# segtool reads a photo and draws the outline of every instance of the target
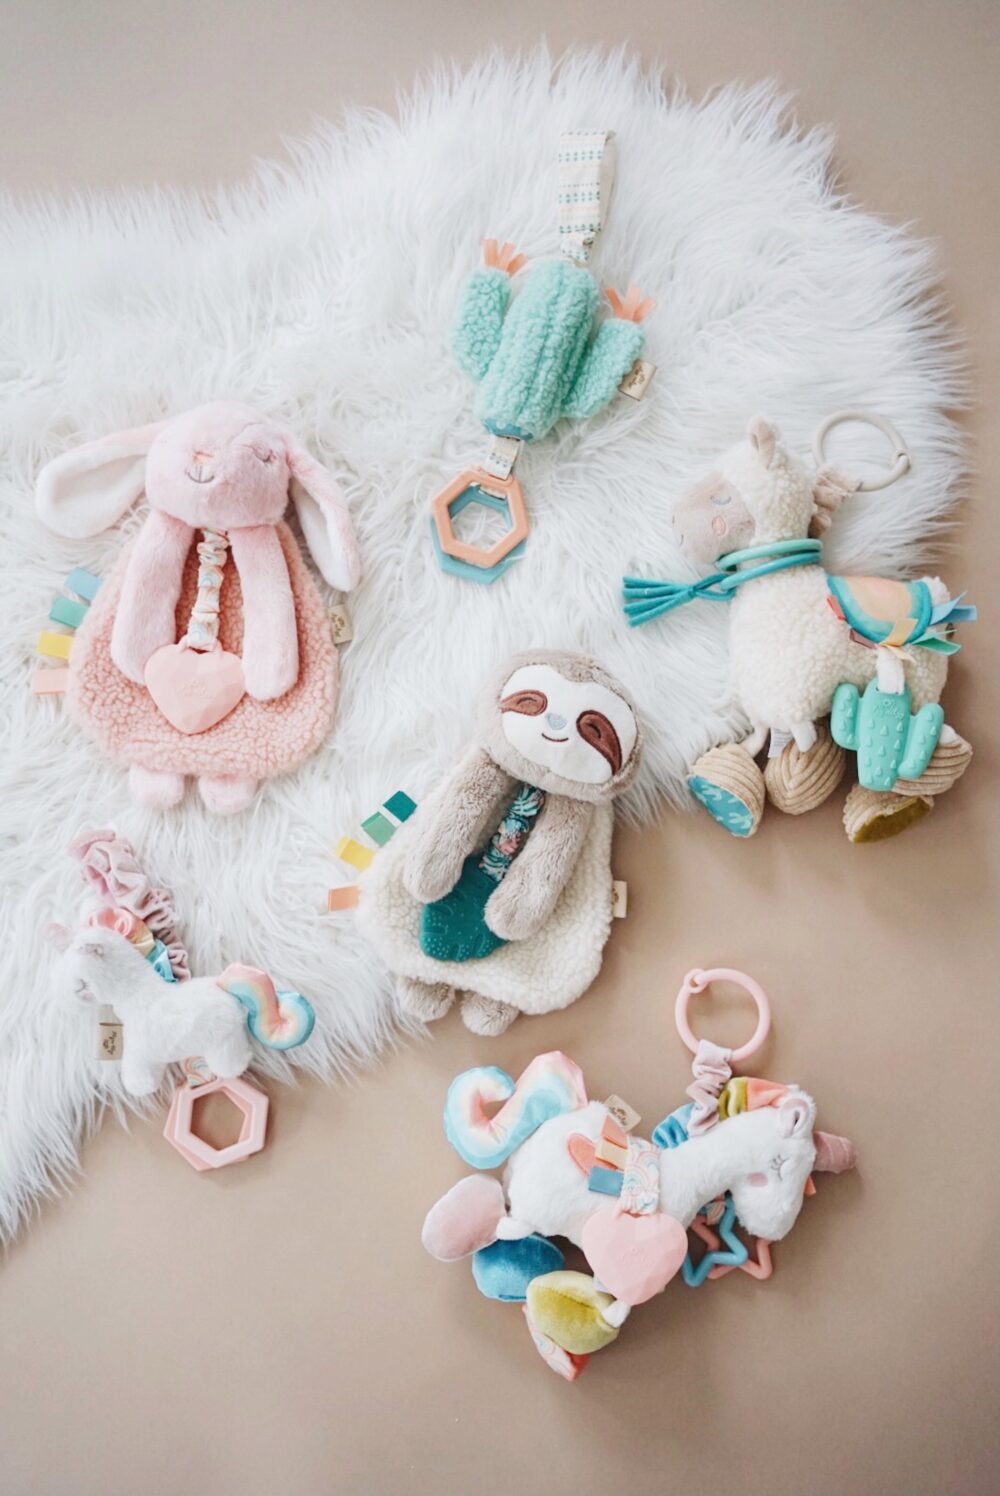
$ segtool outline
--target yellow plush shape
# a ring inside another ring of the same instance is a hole
[[[561,1348],[572,1354],[585,1355],[597,1351],[615,1339],[619,1332],[603,1318],[601,1311],[613,1302],[612,1296],[596,1289],[592,1277],[583,1273],[561,1269],[532,1279],[527,1290],[528,1311],[533,1325]]]

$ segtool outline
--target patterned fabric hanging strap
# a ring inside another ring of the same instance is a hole
[[[534,821],[545,803],[545,792],[528,784],[522,784],[504,815],[480,859],[479,866],[495,883],[500,883],[514,859],[521,849]]]
[[[558,173],[558,221],[560,254],[580,264],[587,263],[599,232],[606,224],[615,171],[614,131],[578,130],[561,134],[557,155]]]
[[[229,547],[228,537],[222,532],[205,529],[197,546],[198,558],[197,595],[190,616],[187,631],[182,642],[189,648],[208,651],[214,648],[218,641],[221,585]]]

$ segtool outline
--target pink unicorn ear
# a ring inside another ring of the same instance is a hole
[[[289,491],[297,510],[303,533],[319,570],[331,586],[342,591],[351,591],[360,580],[360,557],[345,498],[329,471],[303,448],[289,440],[287,456],[291,477]]]
[[[810,1097],[801,1092],[792,1091],[779,1103],[779,1134],[784,1137],[799,1136],[812,1130],[815,1119],[815,1105]]]
[[[52,460],[41,470],[36,485],[36,509],[43,523],[57,534],[77,539],[96,535],[118,520],[143,491],[146,455],[153,440],[165,426],[165,421],[120,432],[71,450]]]

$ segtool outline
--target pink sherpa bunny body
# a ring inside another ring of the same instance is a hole
[[[143,803],[165,808],[181,799],[186,775],[197,776],[205,803],[218,812],[238,811],[250,802],[260,779],[289,770],[315,749],[332,725],[337,683],[337,660],[324,604],[282,519],[290,494],[295,500],[304,533],[326,581],[344,591],[356,586],[361,566],[344,499],[327,471],[282,427],[240,404],[220,401],[162,424],[117,434],[68,453],[48,464],[38,479],[38,511],[51,528],[70,536],[92,535],[114,522],[144,489],[151,509],[145,525],[97,597],[73,644],[68,705],[72,714],[114,759],[129,765],[132,791]],[[224,559],[216,575],[210,635],[201,657],[228,658],[245,688],[235,707],[202,731],[179,730],[157,705],[147,686],[152,657],[182,642],[194,627],[194,610],[206,578],[197,547],[209,535],[222,538]]]

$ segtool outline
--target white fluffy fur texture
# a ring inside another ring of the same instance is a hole
[[[164,191],[6,205],[0,226],[0,436],[4,460],[2,701],[8,739],[0,785],[4,815],[0,1045],[0,1230],[6,1235],[47,1184],[72,1173],[80,1134],[121,1090],[112,1066],[92,1064],[93,1031],[46,998],[47,920],[74,921],[80,874],[62,850],[74,832],[116,823],[156,879],[173,888],[197,970],[220,970],[233,959],[259,965],[315,1001],[318,1027],[294,1063],[329,1078],[374,1055],[391,1031],[390,985],[349,915],[324,914],[334,841],[399,787],[420,799],[462,752],[473,723],[462,707],[503,652],[540,645],[592,652],[635,691],[650,737],[642,776],[628,797],[631,812],[649,816],[663,790],[681,803],[685,766],[742,724],[725,702],[727,618],[717,605],[694,606],[654,627],[628,631],[618,603],[621,573],[685,574],[671,533],[670,504],[763,409],[801,452],[822,416],[845,403],[879,408],[905,432],[914,455],[914,476],[874,499],[851,499],[833,524],[832,556],[841,571],[914,567],[948,512],[960,459],[957,433],[941,412],[960,392],[955,359],[933,306],[934,258],[925,243],[846,205],[829,179],[832,133],[798,131],[782,97],[767,87],[725,89],[698,106],[626,57],[578,51],[557,66],[542,49],[525,59],[492,58],[461,77],[440,69],[401,104],[399,119],[361,111],[294,148],[289,165],[263,164],[246,185],[201,196]],[[80,544],[55,540],[33,516],[32,489],[42,462],[75,443],[224,397],[247,400],[290,424],[342,482],[360,538],[366,581],[352,600],[356,638],[344,651],[339,720],[328,746],[292,777],[271,782],[248,813],[220,824],[190,795],[182,810],[162,816],[128,805],[124,775],[69,726],[59,702],[29,695],[35,641],[61,580],[76,563],[107,575],[143,505],[114,533]],[[590,422],[565,422],[519,461],[533,526],[525,557],[495,586],[464,585],[433,563],[427,510],[432,494],[484,451],[472,384],[456,369],[447,338],[459,288],[486,235],[508,238],[533,257],[556,249],[554,148],[560,130],[596,123],[618,131],[619,180],[595,269],[620,290],[632,279],[659,302],[647,325],[647,355],[660,370],[643,403],[620,398]],[[848,430],[834,442],[836,460],[881,453],[878,441]]]
[[[466,963],[441,961],[425,954],[420,945],[422,906],[407,891],[403,882],[408,846],[419,830],[420,809],[380,854],[363,880],[357,922],[394,973],[429,983],[441,983],[511,1005],[523,1013],[538,1014],[564,1008],[585,992],[599,971],[612,917],[612,880],[609,874],[613,817],[611,804],[594,805],[590,826],[579,857],[550,917],[536,935],[501,946],[486,959]],[[427,800],[422,808],[429,813],[452,792],[450,776]]]
[[[750,1233],[775,1242],[791,1231],[802,1205],[805,1186],[816,1157],[813,1135],[815,1103],[795,1089],[783,1105],[743,1112],[680,1146],[660,1151],[660,1208],[688,1227],[701,1206],[728,1190],[733,1194],[739,1220]],[[511,1157],[502,1176],[510,1213],[497,1232],[508,1240],[533,1233],[565,1237],[581,1246],[585,1220],[614,1201],[588,1189],[588,1180],[571,1157],[566,1142],[576,1132],[597,1142],[608,1114],[605,1105],[592,1101],[585,1107],[547,1120]],[[765,1184],[748,1184],[748,1175],[765,1173]],[[791,1101],[795,1101],[795,1126],[790,1127]]]

